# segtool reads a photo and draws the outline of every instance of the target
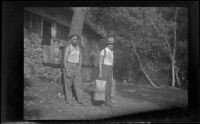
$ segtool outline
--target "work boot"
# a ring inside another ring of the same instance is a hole
[[[71,102],[67,102],[67,105],[72,106],[73,106],[75,105]]]
[[[107,107],[112,108],[117,108],[116,104],[112,103],[113,102],[109,102],[105,104]]]
[[[107,107],[105,103],[104,103],[99,106],[103,109],[105,109]]]
[[[74,97],[73,98],[72,102],[74,105],[78,105],[78,103]]]
[[[88,106],[88,104],[86,102],[82,101],[78,102],[79,104],[84,106]]]
[[[66,104],[71,105],[69,106],[74,106],[74,104],[73,99],[69,100],[66,100]]]

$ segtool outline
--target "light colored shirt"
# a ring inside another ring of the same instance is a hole
[[[70,43],[70,47],[69,45],[70,49],[69,47],[70,53],[67,60],[69,62],[75,63],[79,63],[79,59],[80,53],[79,46],[75,47],[73,47]]]
[[[114,57],[112,49],[111,51],[108,47],[105,48],[106,52],[107,53],[103,53],[105,52],[103,48],[103,51],[102,49],[100,55],[104,57],[104,58],[103,64],[108,65],[113,65],[113,61]],[[104,56],[104,55],[105,55],[106,56]]]

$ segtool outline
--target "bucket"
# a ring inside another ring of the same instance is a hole
[[[105,96],[106,82],[105,80],[96,80],[96,89],[94,95],[94,100],[99,101],[105,101]]]
[[[96,87],[97,91],[101,92],[105,92],[106,86],[106,81],[104,80],[96,80]]]

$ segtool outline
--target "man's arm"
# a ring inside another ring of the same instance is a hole
[[[65,71],[67,68],[67,61],[69,48],[67,45],[66,48],[64,50],[64,60],[63,60]]]
[[[103,57],[104,56],[100,55],[99,66],[99,76],[100,80],[102,77],[102,65]]]
[[[114,57],[114,52],[113,55],[113,64],[112,75],[113,81],[114,79],[114,75],[113,77],[114,69],[115,60]]]
[[[82,51],[80,51],[80,56],[79,60],[80,58],[79,63],[79,69],[81,72],[82,62]]]

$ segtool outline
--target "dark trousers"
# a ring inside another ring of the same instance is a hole
[[[64,86],[65,94],[66,102],[68,103],[72,103],[73,101],[73,95],[72,84],[75,92],[75,94],[74,94],[77,99],[78,102],[81,103],[82,103],[82,97],[81,93],[82,95],[81,86],[81,74],[79,69],[79,65],[78,64],[70,63],[66,63],[68,64],[68,68],[65,70],[64,68],[64,71],[66,71],[64,77],[65,75],[64,79],[65,77]]]
[[[113,70],[112,66],[108,65],[104,65],[103,63],[102,68],[102,76],[103,80],[106,80],[107,81],[106,85],[105,98],[105,104],[108,106],[112,105],[111,104],[111,95],[112,81],[112,76]]]

